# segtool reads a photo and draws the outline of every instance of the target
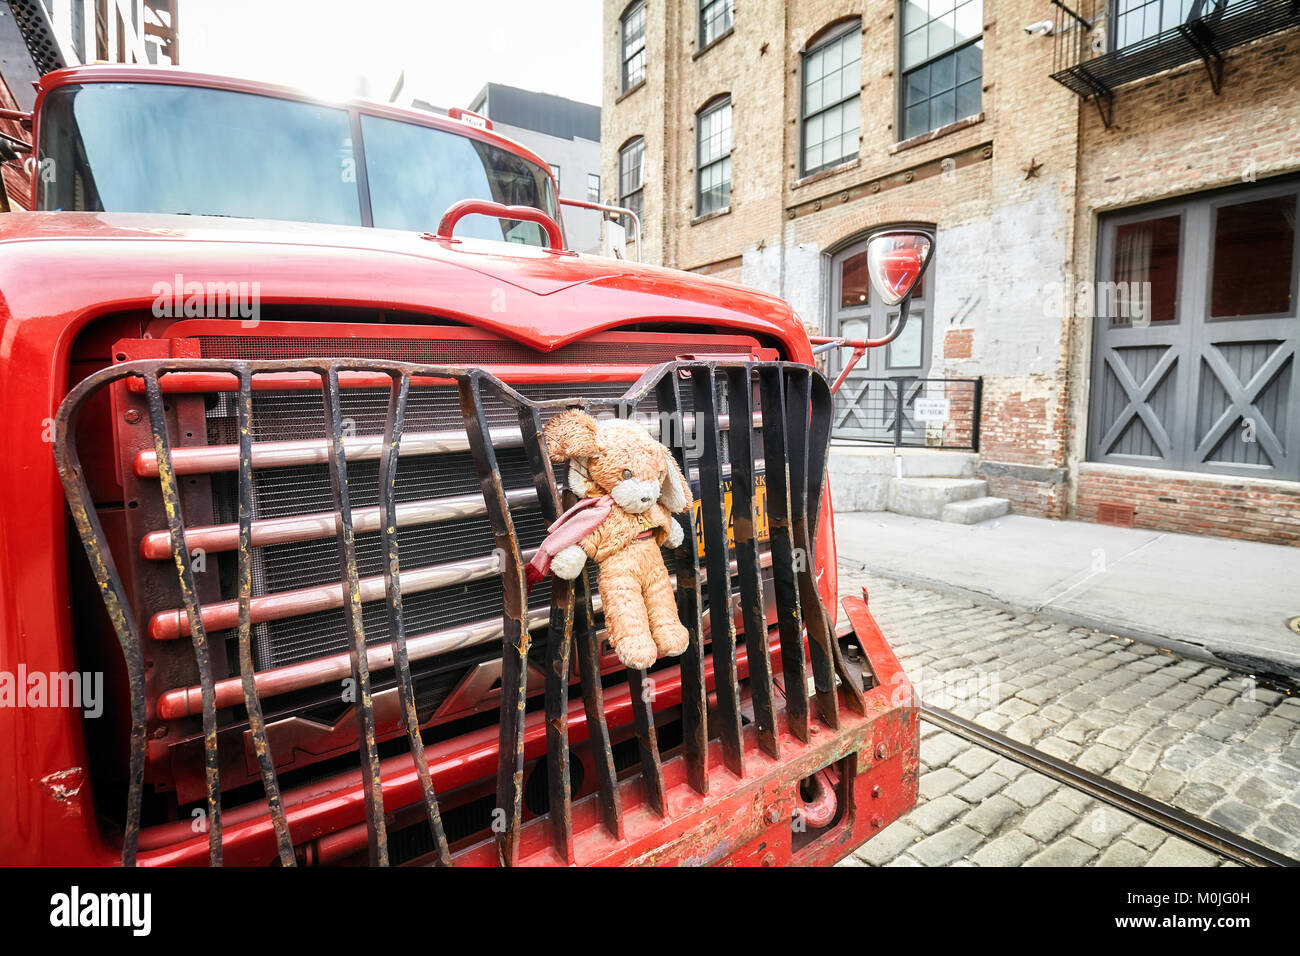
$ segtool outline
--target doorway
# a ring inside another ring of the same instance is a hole
[[[881,442],[923,443],[925,423],[915,420],[914,407],[917,395],[923,395],[932,349],[932,274],[924,274],[913,293],[907,324],[901,336],[885,347],[869,349],[836,393],[832,437]],[[882,338],[898,319],[899,307],[886,307],[872,291],[867,266],[868,234],[832,256],[830,292],[830,334],[851,339]],[[833,380],[851,357],[851,350],[839,349],[832,353],[829,373]]]

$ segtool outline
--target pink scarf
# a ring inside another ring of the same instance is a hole
[[[599,497],[584,498],[562,514],[548,528],[548,534],[539,547],[531,561],[525,566],[526,582],[529,590],[550,572],[551,561],[558,552],[578,543],[601,524],[609,516],[614,503],[611,495],[606,494]]]

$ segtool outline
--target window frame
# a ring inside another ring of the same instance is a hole
[[[598,173],[587,173],[587,193],[586,197],[588,202],[600,202],[601,190],[601,175]],[[593,178],[595,182],[595,196],[592,195]]]
[[[824,114],[846,103],[856,97],[859,102],[859,135],[861,131],[861,81],[858,90],[834,103],[823,105],[821,109],[811,116],[807,114],[807,63],[809,58],[820,50],[854,32],[858,34],[858,46],[859,69],[861,62],[861,40],[862,22],[861,17],[853,17],[827,27],[800,53],[799,72],[799,156],[798,167],[801,179],[849,162],[861,155],[860,143],[852,156],[842,156],[833,161],[811,168],[806,167],[807,125],[809,120],[815,116]]]
[[[906,84],[908,75],[920,69],[929,67],[934,63],[949,56],[956,57],[960,51],[983,41],[983,0],[981,0],[981,29],[978,35],[962,43],[952,46],[938,54],[932,55],[905,69],[903,65],[904,43],[904,23],[903,8],[908,0],[898,0],[896,7],[896,74],[897,78],[896,115],[895,120],[899,143],[916,137],[928,135],[948,124],[930,127],[919,133],[906,135]],[[983,89],[984,67],[983,51],[981,47],[981,68],[979,77],[980,95],[980,110],[975,113],[955,117],[953,122],[958,123],[979,115],[983,112]],[[955,81],[953,87],[954,101],[957,88],[962,84]],[[926,28],[931,23],[934,19],[927,19]],[[927,95],[926,104],[934,97]],[[1112,5],[1117,0],[1108,0]],[[961,5],[959,0],[954,7]]]
[[[731,201],[731,171],[729,166],[727,174],[727,202],[715,209],[704,210],[702,185],[704,170],[729,161],[732,155],[733,144],[731,132],[732,126],[732,101],[729,92],[712,97],[695,115],[695,218],[716,214],[730,209]],[[727,135],[727,150],[705,164],[702,161],[702,123],[705,118],[723,109],[728,110]]]
[[[644,187],[645,137],[640,135],[629,138],[618,150],[618,160],[617,181],[618,203],[620,207],[632,209],[644,223]],[[624,192],[624,156],[638,146],[641,151],[637,165],[638,179],[637,188]],[[631,205],[627,200],[635,196],[640,201],[640,208]]]
[[[702,52],[718,42],[734,31],[734,0],[699,0],[697,19],[697,51]],[[706,26],[709,10],[718,5],[724,5],[728,25],[711,38],[706,40]]]
[[[619,85],[620,93],[627,93],[644,84],[646,78],[647,60],[647,0],[632,0],[624,10],[619,19],[619,48],[620,64]],[[638,12],[641,16],[640,45],[629,55],[627,51],[628,23]],[[629,64],[641,55],[640,74],[634,83],[630,81]]]

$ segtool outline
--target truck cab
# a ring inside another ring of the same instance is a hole
[[[0,397],[11,424],[0,433],[0,660],[11,678],[0,733],[12,772],[1,781],[0,862],[39,864],[439,865],[826,864],[844,856],[916,802],[917,714],[909,685],[861,596],[838,605],[833,520],[825,472],[831,394],[803,325],[782,299],[715,279],[567,250],[555,187],[545,160],[482,125],[370,103],[326,104],[278,87],[169,70],[98,66],[43,76],[33,116],[32,211],[0,214]],[[600,603],[589,576],[526,587],[522,567],[571,498],[564,467],[549,460],[541,427],[569,407],[638,421],[668,446],[694,491],[681,545],[664,553],[691,646],[645,671],[626,670],[604,644]]]

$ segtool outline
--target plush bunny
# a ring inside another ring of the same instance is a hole
[[[551,461],[569,461],[568,482],[581,501],[558,519],[526,570],[530,585],[550,571],[569,581],[579,576],[588,558],[599,564],[598,581],[608,639],[621,662],[630,668],[645,669],[661,656],[679,655],[687,648],[689,635],[679,618],[674,596],[660,548],[681,546],[684,530],[669,514],[684,512],[692,505],[692,492],[669,451],[636,422],[617,419],[598,420],[583,412],[570,409],[547,422],[544,432]]]

